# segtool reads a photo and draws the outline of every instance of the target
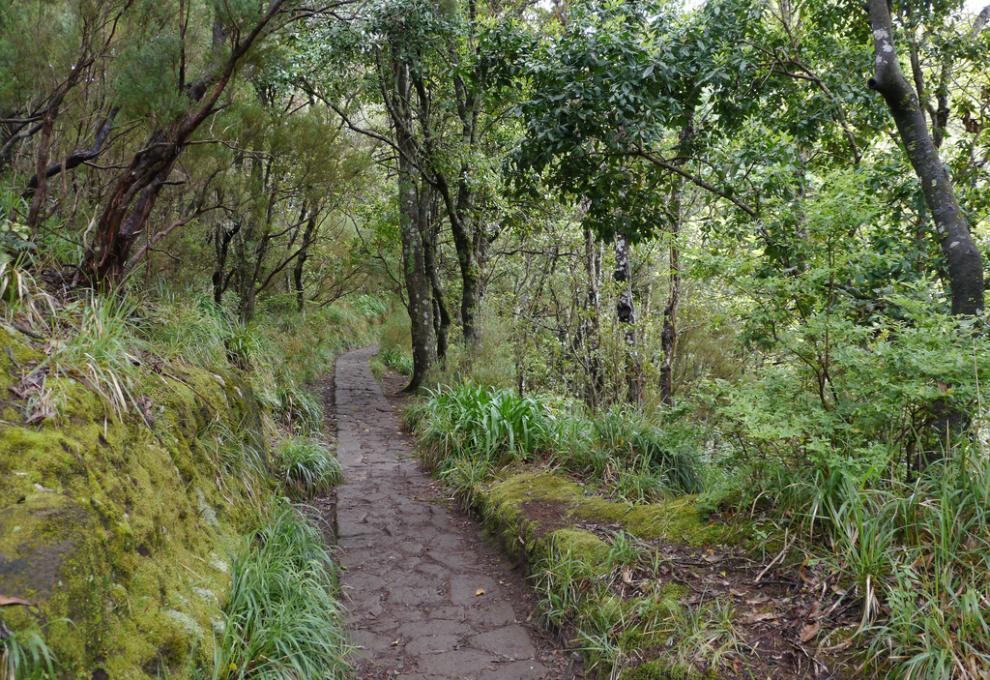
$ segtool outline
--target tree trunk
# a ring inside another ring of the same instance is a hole
[[[586,404],[593,409],[599,405],[605,382],[600,352],[600,290],[601,258],[594,232],[588,227],[584,227],[586,292],[585,307],[582,311],[577,337],[578,350],[584,364],[585,376],[583,397]]]
[[[405,391],[414,391],[422,385],[428,372],[437,364],[437,342],[431,282],[427,269],[427,263],[416,178],[417,171],[412,163],[416,150],[411,136],[413,119],[410,103],[410,83],[408,65],[393,54],[391,63],[394,89],[393,113],[398,157],[398,201],[404,278],[408,301],[413,362],[413,375]]]
[[[316,231],[318,210],[314,210],[310,215],[307,221],[302,242],[293,270],[292,278],[296,297],[298,311],[303,312],[305,305],[305,298],[303,282],[303,277],[305,265],[308,258],[308,252]]]
[[[42,218],[42,214],[47,196],[47,181],[48,177],[46,173],[51,145],[51,139],[54,126],[54,121],[57,114],[57,105],[53,104],[47,111],[43,120],[36,158],[36,172],[37,182],[33,189],[33,194],[28,214],[27,223],[33,239],[36,233]]]
[[[868,9],[874,44],[875,72],[868,85],[884,97],[895,123],[909,160],[921,184],[925,203],[934,220],[936,235],[948,268],[952,313],[956,315],[978,315],[984,309],[984,278],[980,253],[970,233],[966,218],[959,206],[952,182],[927,125],[925,113],[920,104],[918,95],[902,71],[894,41],[892,21],[887,0],[869,0]],[[969,415],[946,399],[940,399],[934,404],[929,422],[936,440],[925,444],[923,453],[916,464],[921,469],[944,456],[968,425]]]
[[[478,260],[475,252],[471,228],[465,224],[465,217],[462,213],[456,215],[456,219],[451,219],[451,227],[461,276],[462,290],[460,313],[464,341],[469,346],[476,344],[480,338],[480,334],[476,324],[476,318],[480,300],[480,274]]]
[[[660,371],[660,393],[662,403],[669,406],[673,404],[673,380],[677,335],[676,321],[680,298],[680,275],[678,239],[680,228],[679,195],[683,182],[678,181],[675,193],[677,206],[673,212],[674,216],[670,227],[669,264],[669,288],[667,300],[664,308],[661,335],[662,364]]]
[[[215,227],[214,238],[215,257],[214,270],[212,275],[213,299],[216,305],[222,305],[223,297],[229,280],[226,269],[230,243],[240,229],[240,224],[236,224],[229,230],[223,227],[221,222]]]
[[[642,397],[642,369],[637,349],[636,324],[631,275],[630,245],[625,235],[617,233],[615,237],[615,268],[612,279],[618,284],[618,295],[616,305],[617,320],[624,330],[624,358],[627,388],[627,399],[630,404],[640,405]]]
[[[449,331],[451,324],[451,318],[446,305],[442,285],[436,263],[436,253],[439,223],[431,229],[431,237],[428,242],[424,243],[425,253],[425,266],[430,278],[431,288],[434,307],[434,322],[437,341],[437,353],[438,359],[441,364],[445,363],[449,340]]]
[[[978,314],[984,307],[983,272],[980,254],[970,233],[967,221],[959,206],[951,180],[935,146],[916,92],[901,69],[894,43],[890,11],[886,0],[869,0],[869,17],[874,40],[875,74],[868,85],[884,97],[896,125],[910,162],[921,183],[925,202],[934,219],[938,240],[948,266],[952,301],[952,313],[960,315]]]

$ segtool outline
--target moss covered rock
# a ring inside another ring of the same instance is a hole
[[[546,614],[549,622],[572,630],[581,643],[589,670],[610,678],[620,671],[623,680],[705,680],[707,676],[667,652],[679,646],[689,619],[688,587],[669,580],[655,579],[653,589],[623,594],[612,585],[621,581],[624,563],[613,558],[611,539],[622,532],[642,539],[686,546],[743,545],[750,541],[745,523],[724,524],[708,521],[690,495],[650,504],[633,504],[605,499],[570,477],[533,466],[522,466],[503,471],[495,480],[471,488],[468,495],[489,529],[512,554],[534,567],[549,598],[543,605],[557,610]],[[568,584],[566,593],[550,592],[560,583]],[[567,579],[581,579],[579,585]]]
[[[559,517],[549,523],[556,527],[569,526],[583,522],[615,530],[621,530],[643,539],[661,539],[685,545],[700,546],[719,544],[738,544],[747,541],[748,527],[742,524],[723,524],[706,521],[693,496],[685,496],[649,504],[635,504],[611,501],[595,494],[574,480],[559,474],[539,469],[523,469],[514,470],[474,492],[483,516],[490,519],[504,531],[507,526],[532,524],[532,513],[527,513],[527,508],[552,505],[559,509]],[[538,521],[526,531],[538,533],[547,529],[547,523]]]
[[[13,629],[40,626],[64,677],[90,677],[101,668],[112,678],[183,677],[212,657],[213,627],[220,622],[220,604],[229,583],[226,558],[255,515],[253,497],[267,483],[236,466],[243,447],[250,445],[257,451],[263,441],[259,412],[251,393],[235,375],[217,375],[190,366],[148,371],[138,392],[144,411],[118,420],[108,416],[100,397],[80,383],[67,381],[58,420],[30,426],[17,419],[24,406],[12,397],[2,403],[3,425],[0,429],[0,593],[25,598],[37,604],[35,608],[6,608],[4,618]],[[5,393],[40,355],[22,338],[0,330],[10,351],[0,354],[0,381]]]

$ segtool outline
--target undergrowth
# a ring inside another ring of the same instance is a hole
[[[231,590],[223,610],[224,618],[223,633],[217,645],[212,676],[214,680],[253,678],[296,680],[300,678],[347,678],[346,645],[341,610],[335,596],[337,588],[334,565],[318,531],[293,507],[281,504],[275,508],[269,522],[253,536],[249,544],[233,561]]]
[[[830,582],[841,584],[859,611],[859,626],[850,631],[865,674],[900,678],[983,679],[990,662],[990,455],[975,440],[910,480],[890,474],[881,456],[862,466],[850,458],[821,456],[818,464],[798,468],[774,458],[733,468],[730,461],[705,459],[702,444],[673,413],[647,417],[629,409],[614,408],[593,416],[570,402],[467,383],[435,390],[411,408],[407,417],[417,431],[424,458],[467,502],[504,467],[526,462],[561,469],[581,478],[589,488],[638,502],[679,494],[704,492],[697,507],[729,514],[758,514],[762,522],[777,522],[781,535],[791,535],[790,560],[823,567]],[[552,627],[574,626],[590,664],[610,674],[635,664],[636,645],[659,638],[682,640],[663,653],[673,666],[712,667],[745,653],[733,631],[731,609],[716,603],[706,609],[675,608],[654,619],[644,619],[626,606],[610,603],[606,585],[635,554],[615,535],[605,564],[590,564],[583,556],[555,549],[534,569],[546,622]],[[632,629],[641,637],[633,641],[615,635]]]
[[[299,499],[326,492],[340,480],[340,468],[331,450],[319,441],[324,416],[314,389],[342,349],[369,342],[386,306],[372,296],[358,296],[353,306],[344,303],[298,311],[273,298],[247,326],[207,297],[162,290],[142,295],[55,296],[38,285],[30,274],[5,261],[0,264],[0,328],[30,346],[30,352],[8,354],[9,375],[0,376],[15,398],[2,416],[47,431],[66,427],[67,400],[91,399],[103,429],[138,434],[146,430],[169,433],[173,416],[153,399],[164,383],[181,384],[191,397],[203,401],[199,380],[221,387],[246,405],[242,423],[197,401],[181,426],[193,430],[215,474],[217,489],[239,513],[237,527],[225,523],[223,531],[242,531],[260,518],[268,517],[234,561],[224,626],[215,638],[213,678],[260,677],[271,678],[344,677],[346,666],[333,567],[319,533],[292,508],[271,505],[272,481],[281,481],[282,492]],[[56,677],[65,670],[50,650],[36,616],[3,617],[0,610],[0,680]],[[215,526],[217,513],[200,497],[206,522]],[[106,453],[82,451],[79,465],[86,466]],[[197,652],[177,648],[175,658],[193,659]],[[168,671],[197,674],[186,664]],[[127,452],[130,457],[143,455],[139,447]],[[139,618],[140,612],[118,615]]]
[[[305,498],[327,492],[340,483],[342,475],[341,466],[327,445],[313,438],[292,437],[280,442],[275,452],[277,470],[288,491],[296,497]]]
[[[587,416],[572,403],[535,396],[521,396],[511,390],[464,383],[428,392],[426,399],[411,407],[407,417],[418,433],[422,455],[429,465],[467,494],[472,486],[491,476],[500,467],[518,462],[541,460],[569,471],[619,497],[635,501],[647,501],[672,494],[700,492],[703,483],[700,458],[690,447],[690,439],[679,429],[664,430],[648,423],[642,416],[629,409],[615,408],[597,416]]]

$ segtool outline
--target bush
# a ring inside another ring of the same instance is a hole
[[[233,560],[231,592],[225,606],[223,634],[216,642],[213,680],[252,678],[295,680],[302,678],[346,678],[349,670],[345,657],[346,649],[341,607],[333,595],[337,586],[332,562],[319,533],[295,509],[284,505],[276,508],[268,525],[256,533],[249,546]]]
[[[630,409],[614,408],[592,420],[594,446],[605,454],[602,460],[615,461],[618,469],[654,476],[670,489],[693,494],[701,490],[698,458],[688,443],[652,425],[640,414]],[[603,468],[594,471],[598,476],[607,477],[609,472]]]

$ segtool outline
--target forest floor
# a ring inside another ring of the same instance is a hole
[[[410,679],[545,680],[583,677],[577,657],[541,631],[533,619],[533,600],[523,577],[494,546],[484,540],[480,525],[457,511],[452,499],[419,465],[411,438],[403,432],[398,414],[403,398],[384,394],[397,392],[401,384],[387,379],[384,391],[373,376],[368,363],[377,350],[369,347],[340,356],[326,388],[327,413],[335,413],[338,457],[344,469],[344,481],[337,491],[338,556],[358,680]]]

